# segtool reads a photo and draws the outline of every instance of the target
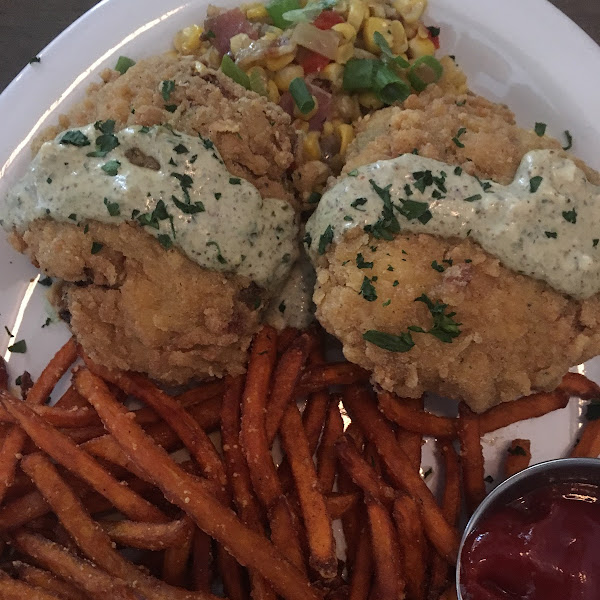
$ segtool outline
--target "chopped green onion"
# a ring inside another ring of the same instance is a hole
[[[293,23],[282,15],[286,13],[297,10],[301,8],[298,0],[273,0],[265,7],[272,21],[274,26],[284,30]]]
[[[373,84],[374,91],[380,100],[389,106],[395,102],[403,102],[411,93],[410,88],[403,79],[402,79],[391,69],[385,65],[381,65],[375,70]]]
[[[239,67],[235,63],[228,55],[224,55],[222,59],[221,65],[221,69],[223,73],[229,77],[234,81],[247,89],[250,89],[250,80],[247,74]]]
[[[378,61],[371,59],[350,59],[345,66],[343,76],[343,90],[352,91],[368,89],[372,87],[373,76]]]
[[[407,74],[408,79],[415,91],[420,92],[424,90],[430,83],[434,83],[438,81],[442,75],[443,71],[443,68],[440,62],[432,56],[427,55],[419,58],[413,63]],[[426,68],[428,82],[421,77],[424,65]]]
[[[250,89],[255,92],[262,96],[267,97],[267,90],[264,82],[258,69],[251,69],[249,73],[249,77]]]
[[[317,0],[319,1],[309,3],[303,8],[299,8],[283,13],[282,17],[286,23],[308,22],[312,22],[319,16],[322,11],[333,7],[337,4],[338,0]]]
[[[289,87],[289,91],[296,105],[302,114],[309,114],[315,107],[315,101],[313,97],[310,93],[303,78],[298,77],[291,81]]]
[[[126,73],[128,69],[136,64],[135,61],[125,56],[119,56],[119,57],[115,66],[114,69],[122,74]]]
[[[376,44],[380,49],[382,54],[382,61],[386,63],[390,62],[398,65],[403,68],[410,68],[410,63],[400,56],[394,56],[394,55],[387,41],[383,35],[377,30],[374,34],[374,40]]]

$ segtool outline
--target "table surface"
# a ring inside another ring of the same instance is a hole
[[[97,3],[97,0],[0,0],[0,54],[3,58],[0,64],[0,92],[14,78],[25,64],[41,50],[57,35],[82,14]],[[549,0],[565,13],[592,37],[600,45],[600,0]],[[212,0],[217,5],[219,0]]]

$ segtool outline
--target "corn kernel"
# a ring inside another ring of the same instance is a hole
[[[417,22],[424,12],[427,6],[427,0],[394,0],[393,5],[395,9],[399,12],[405,22],[413,24]]]
[[[408,42],[405,29],[400,21],[392,21],[389,26],[392,36],[392,40],[391,48],[394,55],[398,55],[404,53],[408,48]]]
[[[426,39],[430,37],[430,34],[428,29],[421,23],[419,23],[417,30],[417,36],[421,38]]]
[[[340,139],[340,150],[339,152],[341,156],[345,155],[349,144],[354,138],[354,131],[352,125],[346,124],[340,124],[337,128],[337,133]]]
[[[341,34],[346,42],[352,42],[356,39],[357,33],[356,29],[348,23],[338,23],[332,27],[333,30]]]
[[[269,80],[267,84],[267,90],[268,98],[272,103],[278,104],[280,99],[280,94],[277,86],[273,80]]]
[[[265,18],[269,15],[268,14],[265,5],[261,3],[250,4],[246,9],[246,17],[250,20],[255,20]]]
[[[348,11],[347,21],[356,31],[360,31],[363,22],[368,15],[368,9],[363,0],[351,0],[350,5]]]
[[[279,71],[288,65],[294,60],[295,56],[295,52],[291,52],[282,56],[270,57],[265,58],[265,65],[270,71],[275,72]]]
[[[343,75],[344,67],[340,64],[332,62],[323,69],[320,73],[320,78],[330,81],[334,89],[341,89],[343,80]]]
[[[334,127],[333,123],[329,121],[325,121],[323,125],[322,132],[324,136],[328,136],[333,134],[334,132]]]
[[[303,121],[299,119],[297,119],[293,122],[293,126],[296,131],[299,131],[304,133],[308,133],[309,129],[309,124],[307,121]]]
[[[366,108],[375,110],[380,108],[383,106],[383,102],[377,98],[375,94],[371,92],[364,92],[360,94],[359,93],[358,98],[360,105]]]
[[[288,65],[283,68],[274,74],[273,80],[281,93],[287,91],[292,80],[304,76],[304,69],[299,65]]]
[[[248,47],[250,45],[251,41],[250,37],[244,33],[239,33],[230,38],[230,48],[232,53],[234,57],[243,49]]]
[[[433,43],[430,39],[424,39],[419,37],[415,37],[409,41],[408,53],[411,59],[416,59],[426,55],[433,56],[435,53],[435,47]]]
[[[387,20],[376,17],[369,17],[365,22],[363,30],[363,38],[366,49],[375,54],[380,54],[380,47],[375,42],[374,35],[377,31],[382,35],[390,46],[393,42],[393,37]]]
[[[193,24],[176,33],[174,40],[174,46],[179,53],[184,55],[191,54],[200,48],[201,42],[200,37],[204,29],[198,25]]]
[[[303,143],[303,151],[305,156],[307,160],[321,160],[321,151],[320,147],[319,142],[320,133],[316,131],[309,131],[306,136]]]
[[[339,46],[336,51],[336,55],[335,62],[340,65],[345,64],[349,59],[353,57],[354,53],[354,47],[353,43],[347,43]]]

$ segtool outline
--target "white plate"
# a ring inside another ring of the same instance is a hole
[[[442,52],[454,55],[469,77],[471,88],[493,100],[507,103],[516,114],[520,125],[531,128],[536,121],[548,123],[548,132],[560,138],[566,128],[573,134],[573,151],[595,168],[600,168],[598,108],[600,104],[600,84],[595,76],[600,60],[600,48],[562,13],[543,0],[431,0],[427,22],[441,27]],[[202,22],[206,3],[202,0],[183,2],[179,0],[104,0],[65,31],[40,54],[41,62],[26,67],[0,97],[0,118],[3,141],[0,151],[0,199],[25,170],[30,159],[30,141],[45,127],[56,122],[59,114],[83,97],[86,88],[104,67],[113,66],[121,54],[137,59],[169,49],[175,31],[189,24]],[[27,340],[28,350],[24,355],[7,353],[8,335],[1,338],[0,351],[8,361],[12,377],[27,369],[35,377],[68,334],[67,327],[60,323],[41,328],[48,315],[43,288],[35,283],[37,273],[26,258],[13,251],[0,234],[0,324],[7,326],[17,338]],[[564,455],[575,439],[580,420],[580,406],[573,401],[569,407],[536,420],[519,424],[485,438],[486,471],[496,478],[498,469],[497,455],[507,440],[517,437],[531,438],[534,462]],[[596,359],[577,369],[600,381],[600,360]],[[424,469],[434,463],[429,442],[424,453]],[[235,6],[235,0],[213,0],[216,5]]]

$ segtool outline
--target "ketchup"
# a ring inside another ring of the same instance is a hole
[[[461,593],[464,600],[600,600],[600,490],[596,485],[561,483],[549,485],[531,492],[505,506],[493,510],[481,520],[465,541],[461,556]]]

